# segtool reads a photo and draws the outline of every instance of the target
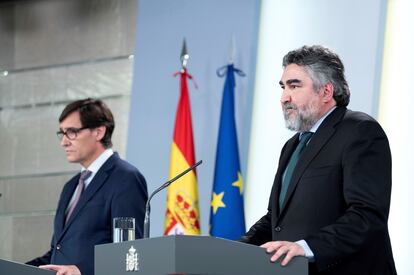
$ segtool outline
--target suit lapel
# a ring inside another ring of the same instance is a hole
[[[65,225],[65,213],[72,196],[78,184],[80,173],[78,175],[71,179],[68,183],[61,196],[61,200],[59,204],[59,206],[56,212],[55,229],[55,235],[58,236],[62,233]]]
[[[285,151],[281,157],[279,165],[280,168],[282,168],[281,175],[282,176],[285,169],[289,161],[291,156],[297,145],[299,140],[299,133],[297,133],[287,142]]]
[[[293,136],[293,137],[289,139],[283,151],[282,152],[279,162],[278,168],[274,183],[276,187],[275,194],[276,194],[275,198],[275,202],[276,201],[280,200],[278,199],[280,192],[281,183],[283,175],[283,174],[289,161],[291,156],[297,145],[299,140],[299,133],[298,133]],[[280,203],[276,203],[276,209],[275,214],[276,216],[280,213],[279,204]]]
[[[283,214],[288,204],[290,199],[294,192],[298,183],[304,172],[311,162],[317,155],[334,133],[336,124],[341,121],[346,110],[346,107],[337,107],[322,123],[308,144],[303,151],[293,173],[292,178],[287,191],[283,206],[280,212],[281,216]]]
[[[103,165],[99,170],[89,185],[84,191],[77,205],[65,226],[64,227],[59,239],[61,239],[78,215],[87,204],[93,197],[98,190],[103,186],[107,179],[115,162],[115,160],[119,158],[115,152]]]

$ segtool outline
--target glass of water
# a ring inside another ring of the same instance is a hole
[[[127,241],[135,240],[135,219],[132,217],[117,217],[113,219],[113,242],[116,243]]]

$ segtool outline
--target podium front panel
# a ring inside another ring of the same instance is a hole
[[[267,275],[308,275],[308,260],[303,257],[295,257],[288,266],[282,267],[279,262],[274,263],[270,262],[270,257],[263,248],[238,242],[218,238],[203,236],[167,236],[162,237],[138,240],[113,244],[107,244],[95,246],[95,275],[155,275],[178,274],[207,275],[250,275],[254,274]]]

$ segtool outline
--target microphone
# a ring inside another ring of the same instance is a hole
[[[156,194],[167,187],[171,184],[198,166],[202,163],[202,159],[196,163],[173,178],[167,181],[154,191],[152,193],[149,197],[146,203],[145,217],[144,220],[144,227],[143,238],[149,238],[150,222],[150,201],[155,194]]]

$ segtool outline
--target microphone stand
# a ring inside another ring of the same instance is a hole
[[[167,187],[175,181],[177,180],[198,166],[202,163],[202,159],[196,163],[173,178],[167,181],[154,191],[152,193],[149,197],[146,203],[145,215],[144,222],[144,227],[143,238],[149,238],[150,224],[150,201],[155,194],[156,194]]]

